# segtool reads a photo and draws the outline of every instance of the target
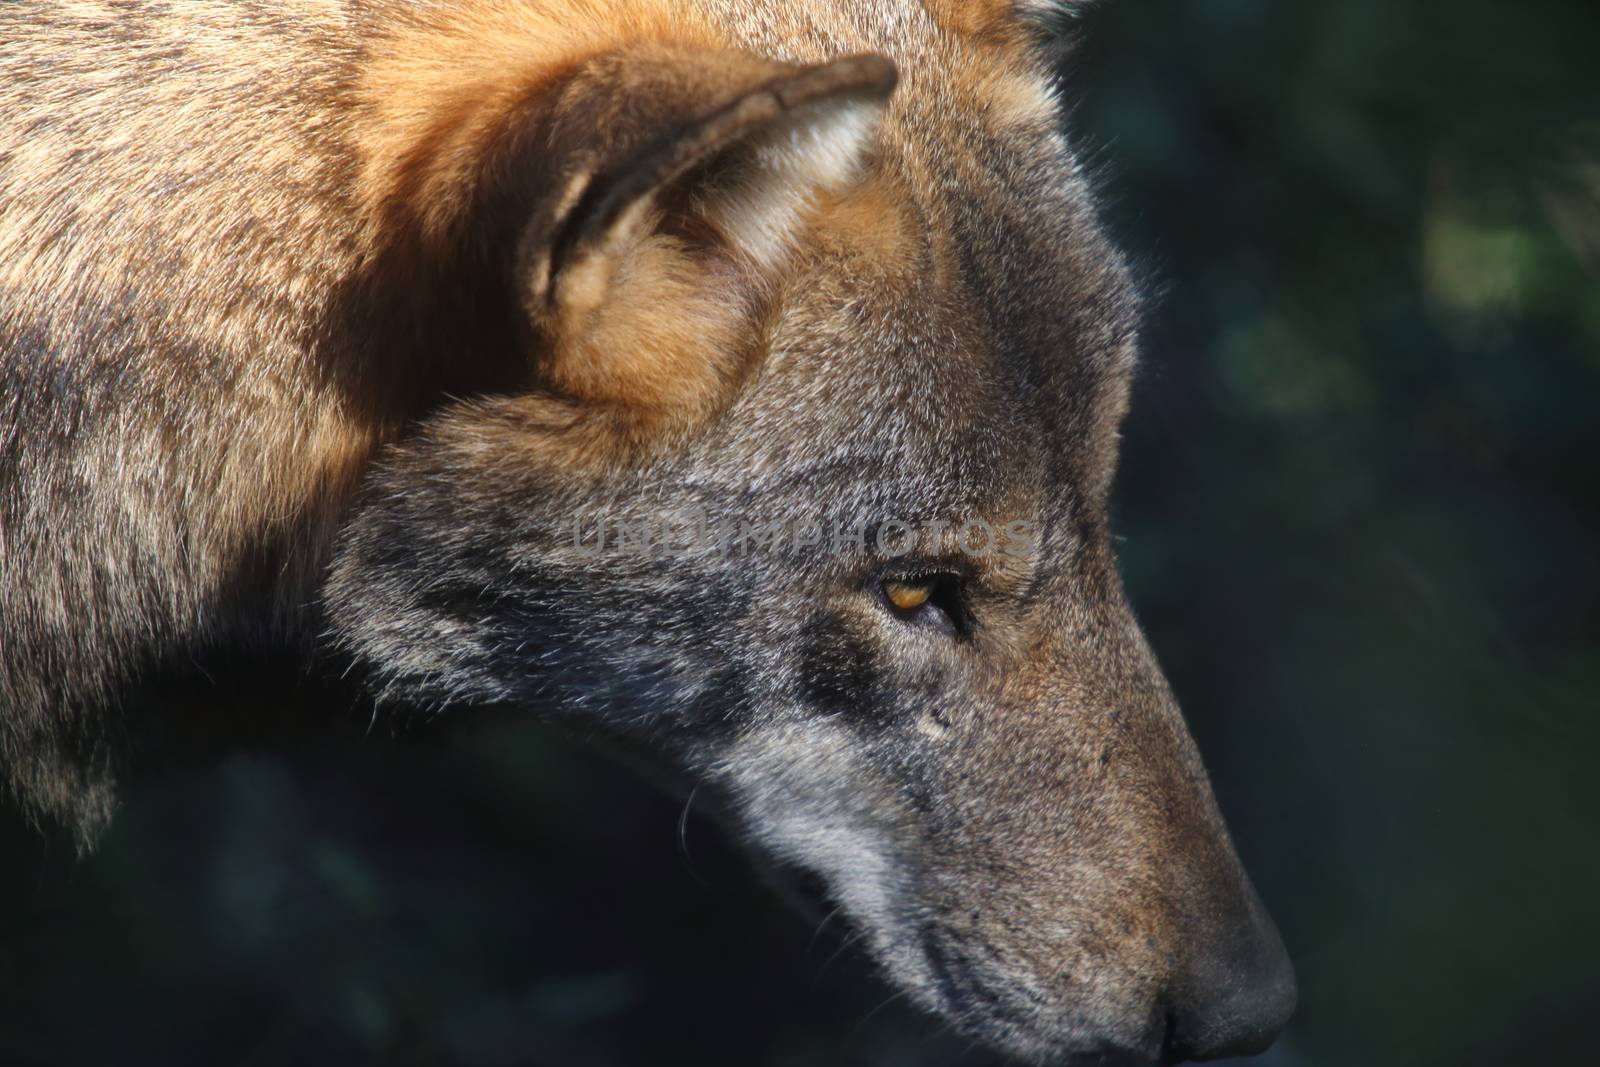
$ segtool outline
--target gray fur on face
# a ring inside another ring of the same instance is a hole
[[[500,703],[646,744],[719,794],[757,849],[818,874],[892,980],[972,1034],[1034,1061],[1113,1050],[1169,1057],[1255,1049],[1283,1022],[1294,992],[1283,950],[1239,866],[1183,720],[1123,599],[1105,508],[1134,355],[1139,296],[1096,220],[1092,193],[1060,130],[1056,88],[1033,44],[1043,4],[992,0],[526,4],[215,0],[111,7],[0,5],[0,415],[0,747],[8,786],[34,807],[92,832],[108,818],[123,762],[122,711],[146,673],[187,667],[198,653],[266,650],[352,663],[380,705],[432,713]],[[576,531],[611,521],[630,529],[680,526],[685,515],[714,517],[723,528],[848,530],[861,536],[735,551],[703,538],[663,551],[588,550]],[[894,523],[948,530],[969,522],[1027,531],[1028,551],[973,554],[946,540],[891,553],[879,538]]]
[[[1124,602],[1110,550],[1105,507],[1133,352],[1137,296],[1094,220],[1080,173],[1053,128],[994,132],[912,96],[891,112],[874,165],[877,178],[902,191],[920,228],[886,265],[819,236],[779,295],[759,367],[719,419],[675,446],[588,477],[496,464],[497,492],[478,494],[486,427],[515,424],[514,405],[474,404],[445,414],[382,465],[365,508],[352,523],[328,593],[337,625],[363,661],[380,666],[395,696],[430,703],[512,700],[650,738],[699,779],[719,787],[749,838],[772,857],[817,873],[891,978],[964,1028],[1031,1060],[1119,1048],[1154,1057],[1171,1041],[1172,986],[1217,913],[1251,928],[1265,923],[1229,843],[1179,714]],[[684,511],[749,524],[1026,519],[1040,530],[1038,551],[1020,559],[974,560],[952,551],[906,559],[867,549],[730,553],[699,546],[657,554],[576,552],[572,522],[599,514],[630,524],[673,524]],[[889,567],[957,574],[971,621],[960,635],[931,631],[887,612],[877,586]]]

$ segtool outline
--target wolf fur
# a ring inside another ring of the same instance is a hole
[[[970,1033],[1035,1062],[1118,1050],[1167,1059],[1259,1049],[1287,1017],[1294,987],[1282,946],[1237,860],[1182,719],[1124,599],[1111,551],[1106,503],[1136,347],[1138,294],[1096,220],[1092,192],[1061,131],[1057,89],[1040,35],[1070,4],[937,0],[291,0],[26,0],[0,5],[0,753],[9,790],[31,812],[93,833],[111,814],[131,739],[127,707],[144,680],[224,650],[288,653],[309,677],[350,666],[377,703],[436,712],[506,702],[644,743],[721,794],[755,848],[820,875],[892,980]],[[976,557],[943,544],[895,558],[869,537],[854,550],[587,552],[570,534],[584,515],[647,523],[687,511],[755,522],[1023,522],[1038,533],[1030,552]],[[886,580],[941,592],[908,612],[883,599]]]

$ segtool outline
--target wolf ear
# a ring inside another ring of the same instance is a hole
[[[1019,30],[1030,35],[1051,37],[1062,32],[1065,24],[1082,16],[1089,8],[1098,6],[1099,0],[924,0],[927,8],[937,21],[948,29],[978,37],[1005,40],[1014,39]]]
[[[896,82],[895,67],[884,58],[864,55],[813,66],[782,65],[745,55],[649,46],[590,60],[552,93],[537,135],[502,168],[520,188],[541,188],[541,199],[529,205],[512,261],[512,282],[532,331],[542,384],[562,395],[651,420],[685,423],[706,417],[728,398],[754,345],[758,305],[781,269],[813,199],[852,182],[868,146],[877,115]]]

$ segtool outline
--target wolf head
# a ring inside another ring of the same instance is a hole
[[[970,1033],[1033,1062],[1116,1052],[1170,1060],[1260,1050],[1292,1010],[1295,984],[1282,946],[1234,853],[1191,738],[1121,590],[1107,525],[1107,501],[1134,356],[1138,301],[1061,133],[1051,85],[1021,17],[996,4],[886,11],[848,5],[762,19],[721,12],[722,47],[652,40],[602,51],[539,81],[537,93],[409,162],[413,201],[397,242],[422,264],[406,276],[450,278],[530,369],[527,386],[454,404],[385,456],[345,534],[326,600],[340,642],[370,668],[383,697],[415,707],[508,702],[648,741],[720,794],[759,850],[817,875],[893,981]]]

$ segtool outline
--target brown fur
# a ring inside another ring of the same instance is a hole
[[[1110,549],[1106,504],[1134,358],[1137,300],[1060,131],[1040,27],[1047,1],[427,0],[199,0],[181,5],[73,2],[0,4],[0,749],[10,789],[35,811],[93,832],[109,815],[127,747],[117,723],[143,681],[219,650],[282,651],[352,667],[378,702],[425,710],[508,702],[641,741],[715,789],[759,849],[819,874],[892,979],[972,1033],[1035,1061],[1116,1049],[1167,1058],[1260,1048],[1294,998],[1283,949],[1234,855],[1193,745],[1123,596]],[[583,556],[568,523],[600,509],[652,520],[685,508],[740,521],[801,517],[1032,522],[1038,552],[973,559],[938,545],[907,563],[878,552]],[[883,584],[923,581],[943,591],[885,606]]]
[[[0,318],[11,409],[3,428],[4,632],[13,648],[0,675],[13,783],[45,810],[97,824],[110,796],[49,756],[49,772],[28,767],[50,734],[75,734],[139,664],[191,645],[300,638],[336,525],[373,450],[446,394],[533,381],[535,359],[509,322],[481,321],[481,295],[465,291],[462,266],[490,254],[470,231],[498,141],[562,74],[607,49],[702,46],[715,39],[691,9],[620,2],[548,7],[526,4],[199,4],[180,15],[85,1],[53,6],[13,5],[4,13],[0,81],[9,88],[0,129]],[[746,315],[704,295],[689,275],[705,272],[666,235],[626,263],[629,301],[612,301],[571,339],[572,358],[548,357],[547,380],[574,393],[616,400],[619,377],[593,356],[620,335],[646,360],[626,374],[637,399],[705,412],[736,377]],[[776,68],[735,54],[693,74],[661,63],[652,90],[701,110],[722,79],[772,77]],[[75,381],[68,397],[39,395],[54,375]],[[234,589],[248,571],[277,577]],[[431,342],[449,335],[449,359]]]

